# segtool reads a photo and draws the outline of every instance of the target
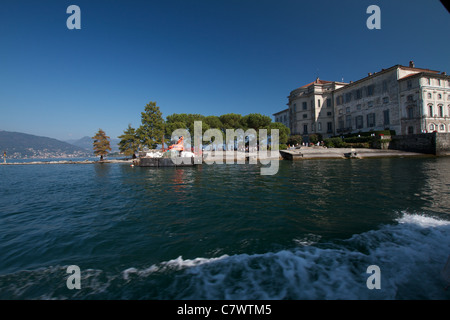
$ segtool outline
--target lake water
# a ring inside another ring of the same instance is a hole
[[[450,299],[450,293],[441,274],[450,253],[450,157],[445,158],[282,161],[277,175],[261,176],[259,165],[209,165],[181,168],[141,168],[123,164],[71,164],[0,166],[0,299]],[[78,265],[81,271],[81,290],[69,290],[66,285],[69,265]],[[366,270],[371,264],[380,267],[381,289],[368,289],[366,282],[370,275]]]

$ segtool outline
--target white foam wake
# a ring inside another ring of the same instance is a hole
[[[382,226],[378,229],[356,235],[345,241],[326,243],[305,243],[294,249],[258,254],[243,254],[206,258],[183,259],[182,256],[145,267],[132,267],[118,273],[110,271],[89,269],[82,272],[82,290],[69,293],[62,278],[67,277],[66,267],[51,267],[30,271],[24,271],[0,276],[0,299],[62,299],[66,298],[91,299],[276,299],[450,299],[450,291],[444,291],[446,283],[441,274],[450,253],[450,221],[414,214],[405,214],[394,224]],[[368,290],[366,282],[369,276],[366,272],[369,265],[379,265],[381,273],[381,290]]]
[[[183,270],[183,275],[175,277],[165,293],[161,293],[161,298],[194,299],[439,299],[448,298],[448,294],[443,290],[444,284],[440,274],[450,252],[450,222],[425,216],[404,214],[395,225],[385,225],[379,229],[356,235],[340,244],[336,243],[308,246],[290,250],[251,255],[243,254],[209,259],[199,258],[184,261],[181,257],[143,270],[129,269],[124,271],[124,278],[133,273],[147,277],[153,272],[170,269]],[[366,283],[368,277],[367,268],[371,265],[379,265],[381,272],[381,290],[368,290]]]

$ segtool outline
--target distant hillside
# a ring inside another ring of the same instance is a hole
[[[89,152],[84,149],[56,139],[15,132],[0,131],[0,151],[2,157],[5,150],[7,154],[7,158],[12,158],[16,159],[23,158],[60,158],[83,157],[93,156],[93,152]]]
[[[66,142],[73,145],[84,149],[90,152],[93,150],[93,140],[90,136],[86,136],[82,138],[77,140],[67,140]],[[110,139],[110,144],[112,151],[110,152],[119,152],[118,144],[120,141],[120,139]]]

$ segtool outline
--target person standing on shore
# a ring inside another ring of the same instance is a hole
[[[6,164],[6,152],[5,150],[3,155],[4,159],[4,163]]]

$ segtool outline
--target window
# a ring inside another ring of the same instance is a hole
[[[384,121],[384,125],[389,125],[390,123],[389,114],[389,110],[385,110],[383,111]]]
[[[438,99],[441,100],[442,99],[442,95],[440,94],[438,94]]]
[[[362,89],[357,89],[356,92],[356,99],[361,99],[362,97]]]
[[[374,85],[371,85],[367,87],[367,96],[373,96],[374,92]]]
[[[284,122],[287,122],[287,117],[288,116],[284,115]]]
[[[294,112],[296,112],[296,104],[294,102]]]
[[[373,106],[373,101],[369,101],[368,104],[368,108],[374,107]]]
[[[413,100],[413,95],[408,95],[407,97],[407,101],[410,102],[414,101]]]
[[[429,117],[433,117],[433,106],[431,105],[427,106],[429,107]]]
[[[361,104],[359,104],[356,106],[357,110],[361,110]]]
[[[432,133],[435,129],[435,125],[434,124],[430,124],[429,128]]]
[[[338,119],[338,123],[339,129],[344,129],[344,123],[343,116],[340,116]]]
[[[303,110],[307,110],[307,102],[303,102],[302,105]]]
[[[367,126],[370,127],[374,127],[375,125],[375,113],[371,113],[367,115]]]
[[[441,86],[441,80],[439,79],[436,81],[438,82],[438,86]]]
[[[409,126],[408,129],[408,134],[413,134],[414,132],[414,127],[413,126]]]
[[[303,119],[306,119],[307,118],[307,114],[305,114],[307,113],[303,114]]]
[[[306,124],[304,124],[303,129],[303,134],[308,134],[308,125]]]
[[[387,92],[388,89],[387,84],[387,80],[384,80],[382,83],[382,90],[383,92]]]
[[[332,122],[327,122],[327,133],[332,133]]]
[[[350,107],[346,107],[346,113],[350,113]]]
[[[443,117],[443,106],[441,105],[439,106],[438,107],[439,113],[439,117]]]
[[[385,104],[389,103],[389,97],[383,97],[383,103]]]
[[[439,128],[440,131],[445,131],[445,125],[443,124],[441,124]]]
[[[326,101],[327,101],[327,107],[331,107],[331,99],[328,98]]]
[[[411,106],[407,108],[407,118],[409,119],[413,119],[414,117],[414,108]]]
[[[412,82],[413,81],[409,80],[407,82],[407,89],[411,89],[412,87]]]
[[[345,123],[346,121],[346,128],[350,128],[351,130],[352,126],[351,119],[351,115],[347,115],[346,118]]]
[[[345,94],[345,102],[347,103],[351,101],[352,96],[351,92],[349,92]]]
[[[427,84],[430,85],[431,83],[431,82],[430,78],[425,79],[427,80]]]
[[[356,128],[359,129],[363,128],[363,116],[357,116],[355,119]]]
[[[327,116],[332,116],[332,112],[327,112]]]
[[[429,100],[430,99],[432,98],[432,94],[430,93],[429,92],[427,96]]]
[[[318,122],[317,125],[317,131],[320,132],[322,131],[322,127],[321,122]]]
[[[318,103],[318,108],[322,107],[321,106],[321,101],[319,98]]]

